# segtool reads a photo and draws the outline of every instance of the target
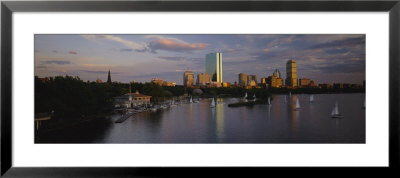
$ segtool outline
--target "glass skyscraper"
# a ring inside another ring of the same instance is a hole
[[[206,73],[210,75],[211,77],[211,81],[216,82],[223,82],[222,67],[222,53],[211,53],[206,55]]]

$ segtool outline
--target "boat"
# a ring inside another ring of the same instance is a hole
[[[271,97],[268,97],[268,101],[267,105],[271,105],[270,98]]]
[[[256,101],[256,95],[254,93],[253,97],[253,101]]]
[[[302,108],[301,109],[300,105],[298,97],[296,101],[296,105],[294,109],[295,110],[301,110]]]
[[[215,107],[215,102],[213,97],[212,100],[210,107],[213,108]]]
[[[246,91],[244,98],[245,99],[247,99],[247,93]]]
[[[336,101],[335,106],[333,109],[331,113],[331,117],[334,118],[343,118],[344,116],[339,113],[338,107],[338,103]]]
[[[198,100],[194,100],[193,102],[195,103],[199,103],[199,98]]]
[[[310,97],[310,102],[313,102],[314,100],[314,96],[312,94]]]
[[[175,104],[174,97],[170,105],[170,107],[174,107],[178,105]]]
[[[190,103],[193,103],[192,97],[190,97]]]

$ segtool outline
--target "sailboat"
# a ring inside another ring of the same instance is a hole
[[[343,118],[344,116],[340,114],[339,115],[338,104],[336,101],[335,106],[332,111],[331,113],[331,117],[334,118]]]
[[[314,100],[314,96],[312,94],[310,97],[310,102],[313,102]]]
[[[301,109],[300,105],[298,97],[296,101],[296,105],[294,109],[295,110],[301,110],[302,108]]]
[[[289,97],[291,97],[291,92],[289,92]]]
[[[190,103],[193,103],[192,97],[190,97]]]
[[[268,97],[268,101],[267,105],[271,105],[270,98],[271,97]]]
[[[247,93],[246,91],[244,98],[245,99],[247,99]]]
[[[253,101],[256,101],[256,95],[254,93],[253,97]]]
[[[215,102],[213,97],[212,100],[210,107],[213,108],[215,107]]]
[[[170,105],[172,107],[178,106],[175,104],[174,97]]]

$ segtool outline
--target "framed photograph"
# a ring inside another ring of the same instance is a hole
[[[399,165],[399,106],[399,24],[400,12],[399,1],[142,1],[2,1],[1,6],[1,174],[7,176],[61,176],[92,177],[161,176],[193,171],[207,173],[212,170],[221,171],[262,173],[265,169],[281,172],[281,168],[294,169],[306,174],[309,167],[328,168],[362,168],[366,171],[385,171],[397,169]]]

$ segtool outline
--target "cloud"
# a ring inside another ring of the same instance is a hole
[[[72,54],[77,55],[77,52],[75,51],[69,51],[69,54]]]
[[[128,47],[133,50],[140,52],[145,51],[146,47],[144,44],[139,43],[129,40],[123,39],[123,38],[112,35],[80,35],[84,38],[90,40],[103,39],[112,41],[117,42],[127,47]]]
[[[170,61],[199,61],[205,59],[203,58],[191,58],[179,56],[158,56],[158,58]]]
[[[98,74],[108,74],[108,71],[100,71],[86,70],[78,70],[78,71],[87,73]],[[123,72],[111,72],[111,74],[123,74]]]
[[[69,61],[55,60],[48,60],[46,61],[42,61],[42,64],[53,64],[64,65],[72,63]]]
[[[56,50],[52,50],[53,53],[58,53],[58,51]]]
[[[365,36],[363,36],[361,37],[349,38],[341,40],[337,40],[330,42],[322,43],[315,45],[314,45],[310,47],[311,49],[316,48],[334,48],[339,47],[337,48],[344,47],[348,46],[349,47],[357,45],[365,45]]]
[[[129,52],[133,51],[133,49],[121,49],[120,52]]]
[[[161,50],[177,52],[192,52],[194,51],[206,49],[209,45],[210,44],[202,43],[188,43],[171,39],[165,38],[161,38],[152,41],[147,44],[147,48],[153,53],[156,53],[157,50]]]

